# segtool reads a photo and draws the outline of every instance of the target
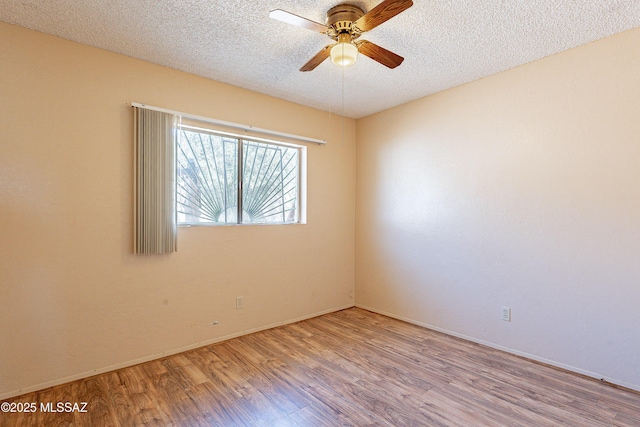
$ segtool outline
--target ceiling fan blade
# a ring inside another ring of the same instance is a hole
[[[356,43],[359,52],[372,59],[389,68],[395,68],[403,62],[404,58],[369,41],[363,40]]]
[[[364,32],[369,31],[374,28],[383,23],[407,9],[413,5],[413,0],[385,0],[354,22],[354,24],[360,32]]]
[[[300,16],[291,13],[280,9],[275,9],[277,10],[272,10],[269,14],[270,18],[293,25],[308,29],[317,32],[324,33],[328,31],[328,28],[324,25]]]
[[[326,46],[320,51],[303,66],[299,71],[305,72],[314,70],[314,69],[330,56],[331,48],[336,44],[331,44]]]

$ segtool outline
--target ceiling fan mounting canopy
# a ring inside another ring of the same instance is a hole
[[[348,4],[340,4],[330,9],[327,13],[326,24],[329,29],[329,36],[335,39],[341,32],[356,33],[351,36],[358,36],[362,33],[358,31],[353,24],[353,23],[363,16],[364,16],[364,12],[359,7]],[[333,37],[332,30],[335,32],[335,38]]]
[[[347,66],[355,62],[355,55],[351,55],[351,59],[347,61],[333,57],[348,49],[352,52],[360,53],[390,68],[395,68],[403,62],[404,58],[375,44],[366,40],[354,41],[364,33],[371,30],[407,9],[413,5],[412,0],[383,0],[381,3],[366,13],[357,6],[345,3],[337,5],[328,10],[325,25],[310,20],[283,10],[277,9],[270,12],[270,18],[325,34],[336,42],[326,46],[302,67],[299,71],[310,71],[314,69],[330,56],[336,65]],[[342,49],[333,49],[341,46]]]

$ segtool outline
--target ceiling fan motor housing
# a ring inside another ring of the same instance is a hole
[[[354,30],[353,23],[354,22],[364,15],[364,11],[357,6],[346,4],[340,4],[330,9],[327,13],[326,25],[334,30],[336,36],[342,33],[350,33],[353,35]]]

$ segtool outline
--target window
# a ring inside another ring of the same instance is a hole
[[[180,124],[177,129],[177,209],[178,225],[251,224],[280,224],[300,222],[301,159],[304,147],[253,138],[244,138],[234,135]]]

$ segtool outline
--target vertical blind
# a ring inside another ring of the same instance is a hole
[[[177,251],[177,227],[175,203],[175,188],[176,184],[175,169],[175,123],[176,117],[172,114],[138,107],[134,107],[135,173],[135,206],[134,253],[139,254],[163,254]]]

